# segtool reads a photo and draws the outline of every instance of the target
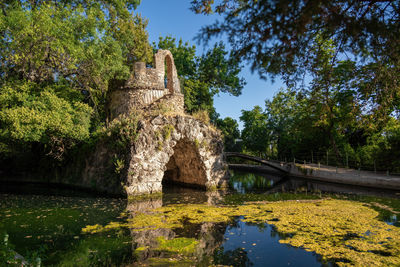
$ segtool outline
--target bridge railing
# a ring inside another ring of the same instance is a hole
[[[386,164],[382,164],[379,160],[371,158],[366,160],[362,157],[355,158],[354,156],[346,153],[342,153],[338,156],[329,151],[321,152],[317,152],[312,151],[304,153],[297,153],[294,155],[281,155],[281,157],[264,155],[265,156],[260,157],[271,162],[280,163],[291,163],[308,165],[311,164],[315,164],[318,166],[324,166],[336,168],[342,168],[353,169],[361,171],[368,171],[386,175],[389,176],[399,176],[400,174],[392,168]],[[228,154],[235,155],[231,152],[227,152]],[[256,156],[260,155],[253,155]]]

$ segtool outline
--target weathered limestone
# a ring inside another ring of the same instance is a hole
[[[181,115],[170,117],[160,115],[144,125],[137,140],[131,149],[131,157],[127,173],[126,190],[129,195],[144,193],[152,193],[162,191],[162,180],[208,188],[217,188],[225,185],[227,177],[227,166],[223,154],[223,144],[219,133],[203,123],[189,116]]]

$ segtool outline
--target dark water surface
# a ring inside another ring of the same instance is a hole
[[[0,194],[0,231],[2,244],[0,248],[0,266],[6,265],[8,252],[17,252],[28,263],[45,266],[129,266],[139,264],[158,266],[208,266],[212,264],[239,266],[332,266],[332,263],[322,261],[320,255],[284,244],[278,241],[285,237],[275,230],[274,226],[267,223],[259,224],[246,223],[240,216],[229,222],[194,224],[185,224],[185,228],[173,229],[155,229],[136,232],[124,227],[116,228],[98,233],[85,233],[81,230],[89,225],[106,225],[112,222],[124,222],[142,212],[148,212],[153,209],[173,204],[199,204],[207,203],[212,205],[231,204],[239,204],[245,201],[258,201],[262,200],[273,201],[291,199],[316,199],[327,196],[365,202],[377,202],[400,209],[397,192],[371,190],[282,178],[277,176],[245,173],[235,173],[231,180],[232,191],[228,193],[218,192],[208,192],[177,187],[165,188],[162,197],[147,198],[128,202],[126,199],[96,197],[86,194],[84,198],[72,190],[51,191],[42,187],[42,191],[32,185],[35,191],[27,189],[24,194],[9,193],[13,189],[9,186],[2,186]],[[187,257],[173,255],[167,250],[154,249],[161,242],[159,238],[183,240],[198,240],[197,250]],[[391,225],[399,226],[396,213],[383,208],[380,212],[380,219]]]

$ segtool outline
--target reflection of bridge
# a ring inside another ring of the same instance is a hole
[[[297,177],[333,183],[361,186],[394,190],[400,190],[400,176],[389,176],[382,174],[366,171],[344,168],[340,168],[307,163],[302,164],[281,162],[272,160],[268,160],[257,157],[235,152],[225,152],[225,157],[235,157],[260,163],[265,166],[246,164],[229,164],[229,168],[236,170],[266,172],[273,170],[289,175],[293,177]]]

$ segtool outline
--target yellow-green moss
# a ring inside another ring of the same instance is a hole
[[[151,266],[176,266],[183,267],[187,266],[189,267],[196,266],[196,261],[190,260],[192,259],[182,258],[149,258],[148,261],[148,265]]]
[[[169,125],[165,125],[163,128],[163,136],[164,140],[168,140],[170,138],[171,134],[174,130],[175,129],[173,125],[167,124]]]
[[[277,228],[278,232],[289,235],[290,237],[280,240],[281,243],[286,243],[296,247],[301,247],[309,251],[313,251],[323,256],[324,259],[329,260],[342,259],[350,263],[338,262],[336,263],[341,266],[396,266],[400,265],[400,229],[389,225],[377,219],[378,212],[368,207],[361,203],[339,200],[324,200],[311,203],[294,201],[274,203],[262,206],[271,210],[271,212],[263,218],[267,219],[269,223],[274,224]],[[251,217],[249,221],[258,221],[260,218]]]
[[[200,242],[193,238],[187,238],[183,237],[175,238],[168,240],[164,238],[166,237],[161,236],[157,238],[157,241],[159,245],[157,249],[156,250],[179,254],[189,255],[194,253],[198,244]]]
[[[194,142],[197,149],[200,148],[200,143],[198,139],[194,139],[196,140]]]
[[[147,246],[143,246],[145,247],[139,247],[135,249],[135,251],[140,252],[147,250],[149,247]]]
[[[87,233],[93,233],[102,232],[104,229],[104,227],[98,224],[94,225],[87,225],[84,229],[83,227],[82,232]]]
[[[209,222],[226,222],[231,220],[231,213],[237,208],[231,207],[220,207],[210,206],[203,204],[190,204],[188,205],[182,204],[180,205],[172,205],[159,208],[150,213],[139,213],[134,217],[127,220],[127,227],[138,230],[142,230],[162,228],[183,228],[185,222],[195,224]]]
[[[322,256],[324,260],[332,261],[341,266],[400,266],[400,229],[394,226],[389,225],[378,219],[378,212],[363,203],[344,200],[324,199],[326,200],[302,200],[271,202],[247,203],[246,205],[217,207],[204,204],[180,205],[172,205],[158,208],[148,213],[139,213],[122,224],[116,223],[105,226],[104,230],[122,227],[127,227],[139,231],[160,228],[183,228],[187,222],[197,224],[208,222],[228,222],[235,216],[243,216],[245,222],[258,223],[266,223],[273,224],[279,232],[287,237],[279,242],[302,248],[308,251],[312,251]],[[100,231],[101,226],[96,225],[85,227],[84,232]]]

